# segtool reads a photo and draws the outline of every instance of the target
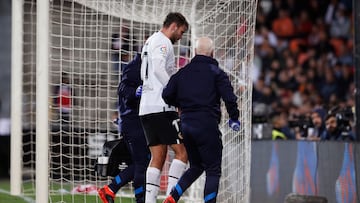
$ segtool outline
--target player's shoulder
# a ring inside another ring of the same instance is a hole
[[[152,38],[151,39],[151,44],[153,44],[153,46],[157,46],[161,45],[164,46],[164,45],[168,46],[172,46],[170,39],[163,34],[163,33],[159,31],[159,32],[153,34]]]
[[[163,34],[158,32],[153,35],[148,44],[149,46],[148,50],[154,55],[157,55],[166,56],[172,53],[173,52],[173,48],[171,43],[169,39]]]

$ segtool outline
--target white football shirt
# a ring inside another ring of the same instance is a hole
[[[141,78],[143,82],[143,86],[141,98],[140,102],[139,115],[144,115],[153,113],[157,113],[167,111],[176,111],[175,107],[167,105],[162,98],[162,93],[163,89],[172,75],[176,72],[175,57],[172,42],[163,33],[159,31],[150,36],[146,42],[142,50]]]

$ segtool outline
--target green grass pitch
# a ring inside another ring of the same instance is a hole
[[[6,179],[7,180],[0,180],[0,203],[35,203],[35,196],[33,195],[19,197],[10,195],[10,180]],[[88,195],[84,194],[74,195],[70,194],[66,195],[65,194],[63,195],[51,195],[50,197],[51,201],[48,202],[51,203],[101,203],[101,201],[98,197],[97,195]],[[136,203],[134,199],[133,198],[121,197],[116,197],[115,202],[116,203]],[[30,191],[34,185],[30,184],[26,184],[25,182],[24,186],[24,190]],[[158,200],[157,203],[162,203],[163,200]]]

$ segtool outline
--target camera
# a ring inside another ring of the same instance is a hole
[[[288,121],[288,123],[289,127],[294,128],[298,128],[302,137],[307,137],[308,135],[308,130],[309,128],[313,128],[314,126],[310,117],[303,115],[299,115],[301,116],[296,116],[291,120]]]
[[[338,109],[335,114],[337,126],[338,130],[340,131],[342,136],[347,136],[352,129],[351,124],[350,122],[354,115],[351,109],[352,108],[346,108],[342,109]]]
[[[270,107],[267,105],[263,103],[255,103],[253,106],[252,119],[252,123],[255,124],[263,124],[268,122],[268,116],[270,112]]]
[[[269,124],[269,114],[271,110],[271,107],[263,103],[254,103],[253,106],[252,119],[251,121],[253,125],[252,126],[252,138],[255,139],[271,139],[271,124]]]

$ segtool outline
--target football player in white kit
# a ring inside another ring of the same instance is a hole
[[[169,173],[167,195],[177,182],[185,170],[187,165],[187,157],[186,150],[178,133],[179,126],[177,126],[177,121],[179,117],[175,107],[167,105],[162,98],[162,92],[170,77],[176,72],[175,57],[173,48],[173,44],[181,39],[182,35],[188,30],[188,23],[182,14],[176,12],[167,14],[162,29],[148,38],[142,50],[142,55],[141,78],[143,81],[143,85],[139,87],[137,93],[141,96],[139,114],[146,138],[151,154],[151,160],[146,172],[146,184],[145,203],[156,203],[156,199],[160,188],[160,174],[166,159],[168,145],[175,151],[175,156],[169,169]]]

